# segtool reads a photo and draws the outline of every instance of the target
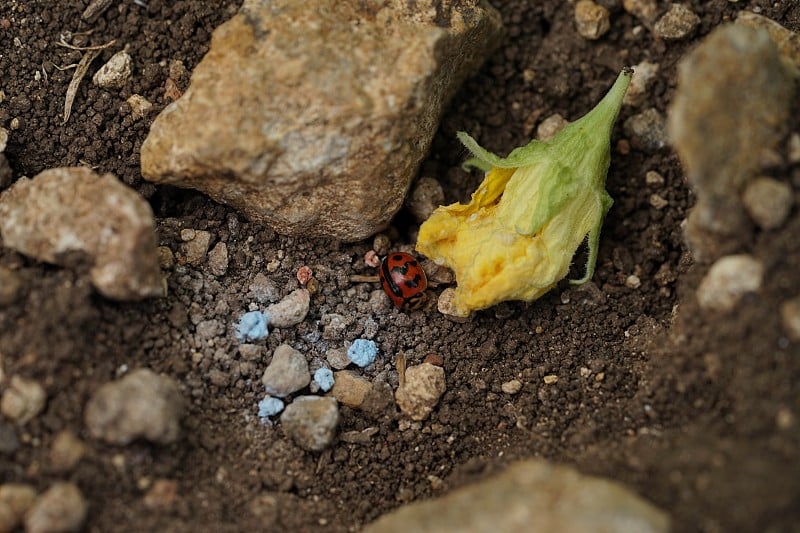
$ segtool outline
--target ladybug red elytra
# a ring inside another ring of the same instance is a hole
[[[409,254],[401,252],[391,252],[382,260],[379,271],[379,277],[382,287],[392,301],[397,307],[408,310],[419,309],[425,302],[424,292],[427,287],[427,278],[417,259]]]

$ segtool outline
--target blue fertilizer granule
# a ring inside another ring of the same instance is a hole
[[[269,417],[273,416],[281,412],[284,408],[284,402],[277,398],[268,395],[258,403],[258,417],[264,422],[269,422]]]
[[[252,311],[244,314],[240,319],[237,329],[237,337],[240,342],[263,339],[268,336],[268,322],[269,318],[267,314],[260,311]]]
[[[356,339],[347,350],[347,354],[350,361],[362,368],[370,365],[374,361],[377,354],[377,346],[374,341],[365,339]]]
[[[333,372],[328,368],[323,367],[316,370],[313,377],[314,382],[316,383],[323,392],[327,392],[333,387],[334,383],[334,379]]]

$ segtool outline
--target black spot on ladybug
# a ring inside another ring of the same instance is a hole
[[[392,258],[393,261],[397,261],[398,262],[403,260],[404,258],[404,256],[400,254],[394,254]]]

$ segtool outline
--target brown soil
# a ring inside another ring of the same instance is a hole
[[[90,501],[88,531],[255,531],[270,523],[277,530],[353,530],[403,503],[434,496],[490,473],[515,459],[538,456],[621,481],[671,514],[677,531],[796,531],[800,510],[800,423],[787,423],[786,413],[800,416],[800,349],[782,337],[776,307],[783,297],[800,293],[800,214],[796,209],[781,231],[761,234],[753,250],[767,265],[766,287],[731,317],[711,317],[697,309],[692,293],[705,267],[691,265],[679,227],[693,201],[677,159],[672,151],[613,153],[607,188],[616,202],[607,217],[594,282],[577,290],[564,285],[533,304],[510,303],[482,312],[467,324],[450,323],[431,306],[419,312],[373,314],[367,300],[373,285],[349,283],[350,274],[373,274],[361,259],[372,243],[345,245],[329,241],[281,237],[194,192],[150,185],[140,178],[138,153],[150,120],[134,120],[124,99],[137,92],[155,104],[153,116],[169,102],[165,90],[170,60],[182,60],[190,72],[207,50],[211,31],[237,10],[239,1],[148,0],[147,7],[120,0],[91,26],[79,20],[85,1],[8,0],[0,5],[1,126],[20,120],[6,151],[15,179],[52,167],[85,164],[115,174],[150,200],[157,215],[160,243],[177,251],[180,228],[207,229],[228,246],[231,262],[227,275],[217,279],[206,270],[179,265],[170,273],[168,298],[135,304],[109,302],[93,292],[82,272],[42,264],[0,248],[0,264],[21,274],[26,288],[16,304],[0,310],[0,345],[5,373],[35,378],[48,389],[47,410],[19,431],[22,444],[12,455],[0,456],[0,482],[29,482],[41,489],[62,478],[76,482]],[[458,169],[465,153],[454,138],[457,130],[472,132],[485,147],[503,153],[527,141],[539,120],[555,112],[574,120],[597,102],[622,66],[648,60],[662,65],[646,106],[665,112],[674,90],[676,61],[704,35],[743,9],[757,9],[793,30],[800,31],[800,7],[796,2],[700,0],[688,2],[703,21],[696,38],[673,44],[632,37],[636,20],[615,0],[601,1],[612,10],[612,30],[597,42],[584,41],[574,33],[570,2],[495,0],[509,32],[504,45],[461,91],[448,109],[421,173],[440,179],[448,201],[464,200],[480,178]],[[327,348],[361,336],[370,319],[376,321],[380,360],[365,374],[394,373],[394,355],[402,350],[413,365],[431,351],[443,356],[448,390],[430,420],[408,426],[397,413],[376,417],[342,407],[341,433],[375,426],[378,430],[366,444],[339,442],[320,454],[305,453],[289,441],[278,426],[264,426],[256,416],[265,361],[240,361],[232,328],[252,300],[247,288],[257,273],[266,272],[282,297],[298,286],[294,274],[302,264],[312,266],[321,285],[308,318],[296,328],[272,331],[265,343],[269,351],[287,341],[313,358],[323,359]],[[148,367],[178,379],[191,402],[183,440],[166,448],[139,443],[124,447],[110,447],[88,437],[81,416],[86,399],[101,384],[137,367]],[[93,30],[86,43],[118,42],[93,64],[88,76],[123,45],[135,59],[135,76],[118,94],[95,88],[87,77],[78,92],[69,122],[62,126],[63,101],[73,71],[54,68],[78,62],[81,54],[55,45],[61,34]],[[49,465],[53,436],[69,428],[88,443],[87,455],[72,473],[57,475]],[[177,496],[156,508],[146,507],[144,496],[157,478],[177,481]],[[324,340],[318,319],[331,311],[353,319],[342,340]],[[205,319],[220,319],[229,329],[210,345],[195,338],[195,324]],[[396,221],[394,247],[413,243],[414,229],[402,214]],[[800,167],[772,168],[772,175],[800,187]],[[648,189],[643,177],[655,169],[667,180],[661,190]],[[515,377],[525,384],[518,395],[504,395],[499,385]],[[648,203],[654,191],[669,201],[660,211]],[[635,272],[643,282],[638,289],[626,288],[625,278]],[[279,269],[269,273],[265,265],[279,257]],[[638,110],[624,107],[619,123]],[[800,113],[794,113],[793,131],[800,131]],[[558,375],[557,384],[543,384],[548,374]]]

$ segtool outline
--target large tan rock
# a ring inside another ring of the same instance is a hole
[[[514,533],[524,531],[530,533],[560,532],[579,533],[656,533],[669,531],[669,517],[662,511],[619,484],[609,480],[582,475],[570,467],[554,465],[541,460],[529,460],[510,465],[502,474],[482,482],[461,488],[443,497],[412,504],[385,515],[364,529],[365,533],[397,533],[410,531],[474,533],[490,531],[494,533]]]
[[[348,241],[360,240],[382,229],[401,206],[413,176],[432,139],[445,103],[469,74],[476,70],[493,48],[502,30],[499,14],[482,0],[390,0],[377,4],[335,0],[321,0],[312,4],[290,0],[259,1],[246,0],[239,13],[215,31],[209,52],[195,70],[187,92],[157,117],[141,149],[142,175],[151,181],[199,189],[218,201],[235,206],[251,218],[269,223],[280,234],[328,236]]]
[[[164,291],[158,259],[154,217],[149,204],[137,193],[110,174],[98,175],[88,168],[71,167],[45,170],[32,179],[22,177],[0,196],[0,232],[4,245],[36,259],[54,264],[71,265],[77,254],[89,260],[91,283],[106,297],[121,300],[133,300],[162,295]]]

